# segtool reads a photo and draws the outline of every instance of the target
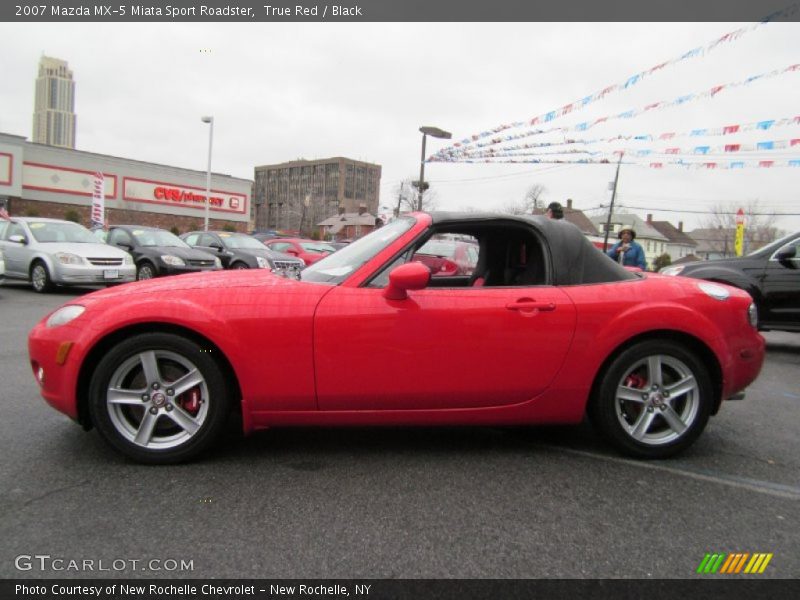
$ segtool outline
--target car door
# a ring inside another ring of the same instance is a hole
[[[228,268],[232,257],[227,254],[224,250],[224,245],[216,234],[202,233],[199,237],[196,244],[192,244],[196,249],[204,251],[212,255],[220,258],[224,268]],[[223,251],[220,250],[221,247]]]
[[[29,265],[31,260],[32,251],[30,249],[31,237],[22,224],[13,221],[7,225],[3,239],[3,244],[5,257],[6,275],[21,278],[27,278]],[[26,241],[25,245],[14,241],[10,241],[11,236],[22,236]]]
[[[778,261],[773,254],[767,262],[763,273],[762,290],[765,302],[766,314],[760,315],[760,319],[767,323],[786,324],[800,327],[800,237],[788,243],[795,245],[796,253],[795,258],[784,262]]]
[[[573,337],[576,315],[573,303],[559,288],[548,286],[502,287],[428,288],[409,293],[408,299],[398,301],[385,299],[382,289],[337,287],[322,299],[315,315],[314,346],[318,403],[320,410],[390,410],[478,408],[518,403],[535,397],[546,389],[563,363]]]

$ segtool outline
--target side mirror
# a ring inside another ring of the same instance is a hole
[[[293,256],[298,256],[298,251],[297,251],[293,249],[289,248],[285,250],[285,254],[286,253]]]
[[[218,243],[213,243],[209,246],[214,249],[218,252],[223,252],[224,249],[222,245]]]
[[[129,244],[122,242],[117,242],[116,245],[121,248],[129,252],[132,251],[133,247]]]
[[[788,263],[791,265],[790,261],[797,256],[796,246],[792,244],[789,244],[778,250],[774,257],[781,263]]]
[[[23,245],[27,245],[27,239],[22,235],[17,234],[9,236],[9,241]]]
[[[430,269],[422,263],[412,262],[398,266],[389,273],[389,285],[385,288],[383,293],[384,297],[390,300],[404,300],[408,297],[407,290],[413,290],[424,289],[429,284],[431,276]]]

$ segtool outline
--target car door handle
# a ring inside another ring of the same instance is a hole
[[[529,298],[521,298],[519,300],[506,304],[506,309],[511,310],[515,310],[524,312],[528,312],[536,310],[544,312],[547,311],[554,311],[556,307],[555,303],[551,302],[537,302],[536,300]]]

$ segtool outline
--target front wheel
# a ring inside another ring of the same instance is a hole
[[[623,452],[634,457],[656,459],[669,457],[682,451],[694,442],[706,426],[713,403],[713,387],[707,370],[700,359],[683,345],[672,341],[651,340],[635,344],[616,357],[603,374],[596,396],[590,404],[589,413],[592,421],[609,442]]]
[[[190,459],[211,445],[221,432],[230,409],[231,400],[222,371],[209,349],[178,335],[155,333],[146,333],[129,338],[110,350],[97,366],[89,389],[89,407],[92,420],[103,438],[113,447],[134,460],[145,463],[175,463]]]
[[[53,287],[49,272],[45,264],[41,262],[36,262],[31,270],[31,281],[34,291],[38,293],[45,293],[51,291]]]
[[[146,280],[154,278],[157,274],[154,265],[148,262],[144,262],[137,268],[137,280]]]

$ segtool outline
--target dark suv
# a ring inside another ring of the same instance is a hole
[[[759,330],[772,330],[800,331],[800,231],[772,243],[744,257],[695,262],[663,268],[660,273],[667,275],[680,275],[728,284],[746,291],[752,296],[758,309]]]
[[[261,242],[252,236],[241,233],[218,231],[194,231],[182,235],[181,238],[192,247],[211,253],[219,257],[224,267],[228,269],[269,268],[274,273],[289,277],[298,278],[300,271],[305,267],[305,263],[299,258],[269,249]]]
[[[106,238],[106,243],[123,248],[133,255],[138,280],[149,279],[157,276],[222,269],[221,261],[215,256],[193,248],[169,231],[153,227],[118,225],[110,228]]]

